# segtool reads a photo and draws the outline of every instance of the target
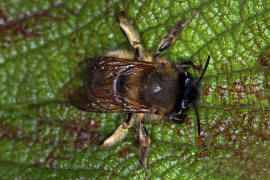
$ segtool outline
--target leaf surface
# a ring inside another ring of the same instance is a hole
[[[98,114],[80,111],[64,103],[67,86],[76,72],[76,66],[82,59],[95,56],[106,50],[121,48],[132,49],[119,28],[116,17],[123,11],[130,23],[134,25],[140,34],[146,50],[153,54],[160,41],[178,21],[187,19],[200,7],[201,12],[184,30],[170,49],[161,56],[175,63],[190,59],[198,64],[204,65],[209,54],[212,58],[201,87],[201,97],[199,111],[202,129],[202,136],[198,137],[195,113],[191,110],[185,123],[177,125],[167,121],[147,121],[146,127],[152,139],[148,164],[150,179],[262,179],[270,176],[270,127],[270,2],[266,0],[229,1],[225,0],[200,1],[194,0],[170,0],[148,1],[139,0],[125,1],[110,0],[104,1],[79,0],[75,1],[27,1],[14,0],[0,2],[0,157],[0,176],[6,179],[49,179],[53,178],[104,179],[145,179],[139,159],[139,146],[137,138],[137,127],[133,128],[123,142],[107,150],[99,149],[97,145],[112,133],[123,121],[123,114]],[[200,76],[196,70],[188,69],[196,77]]]

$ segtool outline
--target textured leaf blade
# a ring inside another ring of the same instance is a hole
[[[139,31],[146,49],[153,53],[157,45],[175,23],[192,15],[196,8],[201,8],[201,12],[181,34],[174,45],[161,56],[175,63],[189,59],[199,64],[204,64],[208,55],[211,54],[211,61],[202,85],[202,96],[199,110],[203,133],[202,137],[197,137],[197,129],[195,113],[191,110],[185,124],[178,125],[165,121],[148,121],[146,127],[152,138],[149,162],[149,174],[150,178],[185,179],[261,179],[269,176],[269,157],[270,77],[269,66],[270,48],[270,4],[267,0],[250,1],[166,1],[93,1],[82,0],[74,2],[57,1],[27,2],[18,1],[0,3],[0,65],[0,173],[7,179],[21,178],[26,179],[66,178],[88,178],[92,179],[123,178],[144,179],[143,169],[139,161],[139,146],[136,136],[136,128],[132,129],[124,142],[107,150],[100,149],[95,145],[107,137],[123,120],[123,114],[98,114],[82,112],[63,103],[67,85],[76,72],[76,66],[82,59],[97,55],[105,50],[130,47],[126,39],[119,28],[115,17],[123,10],[129,20]],[[190,68],[191,73],[198,77],[200,73]]]

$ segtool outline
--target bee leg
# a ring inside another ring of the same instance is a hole
[[[125,117],[125,122],[118,127],[111,136],[106,139],[101,145],[101,147],[110,147],[114,145],[123,140],[126,136],[128,132],[128,129],[133,126],[134,123],[132,123],[131,118],[132,114],[128,113],[127,113]]]
[[[140,44],[139,35],[138,33],[133,26],[129,24],[127,20],[122,16],[119,16],[119,23],[121,28],[127,37],[131,45],[133,46],[134,50],[134,59],[137,60],[143,60],[144,54],[142,45]]]
[[[181,62],[177,64],[176,63],[176,67],[179,69],[180,68],[185,68],[183,69],[187,68],[192,67],[199,70],[201,69],[201,66],[191,61],[184,61],[182,62]]]
[[[198,15],[199,11],[198,9],[195,14],[191,17],[183,22],[183,21],[178,22],[174,27],[169,34],[165,36],[165,37],[161,42],[158,47],[157,50],[154,55],[154,59],[159,56],[161,52],[168,48],[175,42],[176,38],[176,37],[184,28],[187,25]]]
[[[140,116],[136,115],[138,114],[127,113],[125,117],[125,122],[118,127],[111,136],[106,139],[101,145],[102,148],[109,147],[110,147],[118,143],[123,140],[126,136],[128,132],[128,129],[132,127],[135,123],[136,122],[140,120]]]
[[[184,113],[183,116],[182,114],[180,118],[180,116],[176,117],[169,117],[169,119],[173,122],[177,124],[180,124],[185,122],[186,116]]]
[[[149,151],[148,151],[151,140],[148,134],[147,133],[146,129],[144,128],[144,124],[143,119],[140,123],[139,132],[139,136],[141,145],[140,154],[140,158],[141,162],[143,165],[145,173],[146,178],[147,176],[147,162],[149,154]]]
[[[177,113],[173,114],[168,117],[169,119],[170,120],[175,123],[177,124],[184,123],[187,116],[185,112],[181,110],[179,113]]]
[[[113,57],[127,59],[131,59],[129,60],[133,59],[134,55],[131,51],[119,49],[119,50],[106,51],[106,52],[100,55],[100,56],[105,57]]]

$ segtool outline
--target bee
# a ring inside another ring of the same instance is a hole
[[[140,159],[146,173],[149,145],[151,140],[144,126],[145,119],[168,119],[178,123],[184,122],[187,112],[190,108],[194,108],[196,113],[198,128],[198,133],[200,136],[200,121],[196,103],[199,97],[199,85],[207,69],[210,59],[210,55],[198,80],[194,79],[185,69],[189,67],[197,68],[198,65],[190,61],[182,62],[175,65],[160,57],[161,52],[169,48],[175,42],[177,35],[198,15],[199,11],[198,9],[195,14],[187,20],[177,23],[168,35],[162,40],[153,56],[145,51],[140,41],[138,32],[128,22],[122,15],[118,18],[120,27],[128,39],[134,51],[122,50],[116,50],[108,51],[96,57],[89,58],[84,61],[84,66],[81,71],[82,77],[82,85],[73,89],[68,96],[68,100],[70,104],[82,110],[94,112],[107,113],[124,112],[126,113],[124,121],[101,145],[101,147],[111,147],[125,138],[129,130],[135,123],[139,123]]]

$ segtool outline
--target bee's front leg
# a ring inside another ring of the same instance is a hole
[[[144,124],[143,119],[140,123],[139,131],[139,135],[141,146],[140,155],[140,159],[142,163],[144,168],[145,174],[147,177],[147,162],[149,154],[149,147],[151,140],[148,134],[147,133],[146,129],[144,128]]]
[[[186,114],[180,114],[182,115],[174,116],[170,116],[169,119],[173,122],[177,124],[179,124],[184,123],[186,118]]]
[[[138,33],[133,26],[129,24],[127,20],[122,16],[119,16],[119,23],[121,28],[127,37],[131,45],[133,46],[134,50],[134,60],[143,60],[144,58],[143,46],[141,45],[139,35]]]
[[[185,61],[181,62],[177,64],[176,65],[177,68],[179,69],[180,68],[184,69],[192,67],[193,68],[200,70],[201,68],[201,66],[191,61]]]

